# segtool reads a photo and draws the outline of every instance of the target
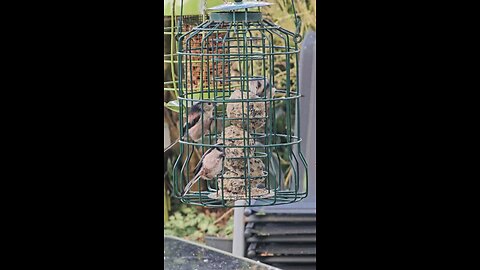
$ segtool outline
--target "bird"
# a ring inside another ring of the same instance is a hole
[[[214,104],[211,102],[199,102],[192,106],[189,111],[187,120],[182,129],[183,136],[182,139],[186,141],[187,132],[187,128],[190,139],[196,142],[200,140],[204,134],[207,134],[214,119],[213,114]],[[180,141],[178,139],[170,145],[164,149],[164,152],[168,151],[172,147]],[[201,121],[202,117],[203,113],[203,122]],[[202,131],[202,126],[203,128],[203,134]],[[203,103],[203,108],[201,107]]]
[[[202,106],[202,101],[192,106],[188,114],[188,118],[182,129],[182,133],[184,134],[184,139],[185,139],[188,127],[188,134],[191,139],[196,142],[201,139],[201,138],[206,132],[210,130],[210,126],[214,119],[213,116],[213,112],[214,106],[212,102],[207,102]],[[202,117],[203,112],[203,126],[201,121]],[[203,127],[203,134],[202,131],[202,125]]]
[[[183,197],[198,180],[202,178],[206,180],[211,180],[222,172],[223,162],[225,154],[223,147],[220,147],[224,144],[215,144],[214,146],[206,151],[197,165],[194,172],[195,174],[194,178],[187,184],[184,190]]]
[[[263,79],[257,80],[250,80],[249,83],[249,91],[259,98],[269,99],[274,97],[276,90],[276,88],[272,86],[267,78],[265,78],[265,82]],[[260,110],[262,108],[265,112],[262,114],[269,115],[270,115],[270,107],[272,102],[273,104],[273,101],[266,101],[266,107],[262,102]],[[262,124],[260,127],[263,126]]]
[[[276,89],[270,84],[269,80],[265,77],[265,86],[267,87],[264,87],[264,80],[250,80],[249,83],[249,91],[253,93],[258,97],[273,98],[275,94]]]

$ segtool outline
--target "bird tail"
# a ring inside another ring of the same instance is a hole
[[[191,188],[200,178],[200,174],[197,174],[186,186],[184,190],[184,192],[182,196],[185,196],[187,193]]]
[[[171,144],[166,148],[164,150],[164,154],[166,152],[171,148],[177,143],[179,142],[179,139],[175,139],[177,140]]]

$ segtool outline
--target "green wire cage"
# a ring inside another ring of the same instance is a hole
[[[178,69],[178,58],[176,42],[176,36],[183,34],[190,30],[195,26],[205,20],[205,9],[224,2],[221,0],[209,0],[207,4],[207,0],[165,0],[164,3],[164,56],[164,90],[173,93],[174,97],[177,98],[178,88],[177,82],[178,77],[175,71]],[[179,25],[180,19],[182,22],[182,26],[180,29]]]
[[[298,86],[298,60],[300,36],[300,19],[293,10],[297,31],[293,33],[263,17],[260,8],[271,4],[264,2],[245,2],[237,1],[210,8],[209,19],[177,36],[178,58],[178,93],[179,113],[180,131],[180,153],[173,167],[173,195],[185,203],[209,207],[235,207],[235,200],[245,200],[244,206],[267,206],[292,203],[307,197],[307,164],[299,146],[302,141],[300,135],[299,100],[302,91]],[[204,154],[214,148],[222,150],[224,157],[221,161],[221,170],[213,177],[197,181],[185,194],[184,189],[196,173],[191,167]],[[201,125],[201,137],[194,141],[190,138],[191,129],[194,124]],[[194,106],[201,108],[196,121],[191,121]],[[181,30],[184,22],[181,9],[179,26]],[[205,108],[213,105],[211,112]]]

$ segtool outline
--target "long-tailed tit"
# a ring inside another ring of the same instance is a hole
[[[184,136],[183,139],[185,139],[187,134],[187,128],[188,130],[188,134],[191,139],[196,142],[201,139],[201,137],[205,134],[210,130],[210,126],[214,119],[213,114],[214,105],[210,102],[204,103],[202,109],[202,103],[198,103],[191,107],[188,116],[187,122],[184,124],[183,129]],[[203,126],[201,120],[202,118],[202,112],[203,114]],[[203,128],[203,134],[202,131],[202,126]]]
[[[251,80],[249,83],[249,90],[253,93],[255,93],[258,97],[263,98],[269,99],[274,97],[276,90],[276,88],[271,84],[270,84],[269,80],[265,78],[265,83],[264,80]],[[268,116],[268,114],[270,107],[270,101],[267,101],[266,106],[266,112]]]
[[[186,186],[184,190],[183,197],[199,179],[211,180],[222,172],[223,162],[225,155],[224,151],[219,146],[223,144],[215,144],[218,146],[213,147],[206,151],[197,165],[195,169],[195,176]]]
[[[204,134],[210,131],[210,127],[214,119],[213,116],[213,112],[214,106],[212,102],[199,102],[192,106],[189,111],[187,120],[182,129],[183,136],[182,139],[186,141],[187,131],[188,129],[188,135],[190,139],[196,142],[200,140]],[[165,147],[164,152],[168,151],[172,147],[180,140],[178,138],[176,141],[166,148]],[[201,122],[203,113],[203,122]],[[203,127],[203,133],[201,132]],[[201,107],[203,103],[203,108]]]
[[[276,89],[270,84],[269,80],[265,78],[265,83],[264,81],[263,79],[259,80],[250,80],[249,83],[249,90],[253,93],[259,97],[272,98],[274,97]],[[264,85],[264,83],[265,84],[265,88]]]

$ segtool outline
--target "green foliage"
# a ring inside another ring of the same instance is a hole
[[[222,226],[214,223],[217,217],[216,213],[212,213],[208,216],[201,212],[199,214],[195,208],[184,204],[182,204],[174,214],[170,216],[168,222],[164,224],[164,234],[184,238],[195,241],[204,242],[204,235],[213,235],[226,238],[231,238],[233,233],[233,217],[231,217],[225,226]]]
[[[230,239],[233,237],[233,227],[234,229],[233,222],[233,215],[228,221],[226,224],[226,226],[222,227],[217,234],[217,236]]]

